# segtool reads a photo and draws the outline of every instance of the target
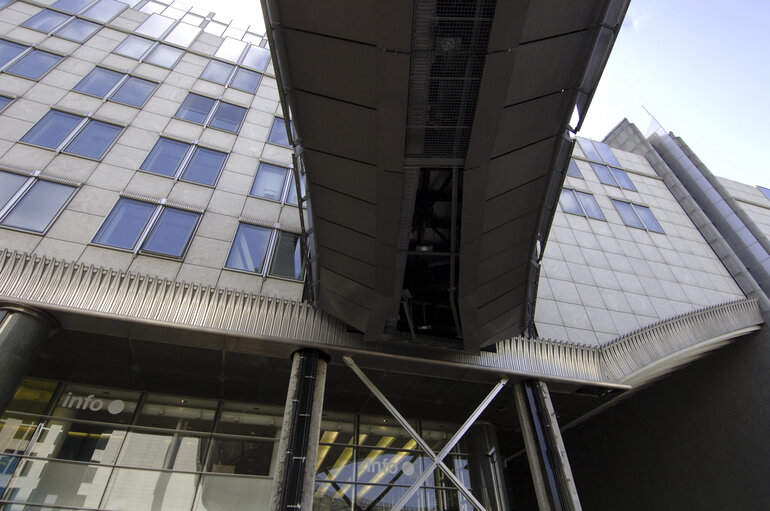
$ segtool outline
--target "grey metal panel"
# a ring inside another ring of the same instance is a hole
[[[566,2],[559,0],[538,0],[530,2],[529,9],[527,14],[530,21],[524,28],[521,38],[522,42],[537,40],[555,36],[555,35],[573,32],[593,27],[600,21],[600,17],[607,3],[603,0],[579,0]]]

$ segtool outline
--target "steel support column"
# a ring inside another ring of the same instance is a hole
[[[0,413],[5,411],[22,379],[26,375],[45,339],[58,328],[58,322],[44,312],[26,306],[8,303],[0,303]]]
[[[514,384],[514,393],[519,420],[521,427],[540,511],[581,511],[581,506],[556,417],[546,383],[538,380],[529,380]]]
[[[288,393],[278,450],[283,456],[279,461],[274,478],[270,509],[282,511],[304,509],[312,509],[313,485],[315,472],[328,358],[325,353],[314,349],[302,349],[292,355],[292,366]]]

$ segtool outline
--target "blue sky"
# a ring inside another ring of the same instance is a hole
[[[645,133],[649,120],[641,106],[646,107],[665,129],[683,138],[714,174],[750,184],[770,187],[770,160],[765,149],[770,147],[768,121],[770,97],[770,0],[632,0],[622,29],[579,135],[600,140],[618,122],[625,116]]]
[[[683,138],[714,174],[750,184],[770,187],[770,161],[762,147],[770,146],[768,122],[770,111],[770,54],[770,0],[632,0],[622,28],[579,135],[601,140],[624,116],[635,123],[642,132],[646,131],[649,119],[642,108],[646,107],[665,129]],[[227,18],[233,17],[243,24],[262,25],[260,2],[256,0],[194,0],[196,5],[208,8]]]

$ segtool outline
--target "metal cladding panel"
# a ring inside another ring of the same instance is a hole
[[[521,35],[522,44],[528,42],[593,28],[600,22],[600,17],[606,6],[611,2],[604,0],[533,0],[529,2],[527,17],[528,18]]]

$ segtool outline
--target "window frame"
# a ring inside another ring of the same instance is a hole
[[[169,205],[166,199],[160,199],[153,201],[126,194],[121,194],[111,210],[104,219],[101,225],[91,240],[91,245],[129,252],[135,255],[140,254],[180,261],[184,260],[194,239],[201,222],[203,215],[202,211],[178,205],[179,204]],[[97,241],[103,231],[111,228],[110,223],[121,221],[112,218],[122,200],[152,206],[153,209],[138,234],[131,248],[126,248]],[[198,215],[181,250],[179,256],[167,253],[147,250],[143,247],[159,225],[164,214],[167,209]]]
[[[204,146],[196,141],[189,142],[169,137],[160,136],[140,166],[139,170],[153,174],[168,177],[177,181],[181,181],[195,184],[211,188],[215,188],[224,170],[226,164],[229,157],[229,153],[210,147]],[[171,175],[163,174],[144,167],[153,152],[162,140],[184,144],[188,146]],[[225,156],[215,176],[212,184],[202,182],[184,178],[184,176],[198,151],[201,149],[220,153]]]
[[[32,16],[19,25],[25,28],[82,44],[95,35],[100,30],[105,27],[103,22],[92,21],[88,19],[79,17],[78,13],[86,10],[96,3],[92,2],[76,13],[72,13],[52,8],[52,6],[47,7]],[[79,20],[96,26],[97,27],[82,39],[78,39],[67,36],[61,35],[60,32]],[[49,30],[28,25],[26,24],[32,19],[41,15],[46,12],[66,16],[60,23],[51,26]]]
[[[2,65],[0,65],[0,72],[7,73],[16,76],[36,81],[40,80],[42,78],[60,63],[65,57],[62,55],[49,51],[39,49],[33,46],[26,45],[18,42],[5,39],[0,39],[0,41],[4,41],[11,44],[23,47],[22,51]],[[36,76],[31,76],[12,71],[12,68],[36,52],[53,56],[58,58],[55,64],[50,66]]]
[[[11,97],[4,94],[0,94],[0,101],[2,101],[2,99],[6,99],[9,101],[4,105],[0,106],[0,114],[7,108],[15,101],[16,97]]]
[[[570,188],[562,188],[559,200],[560,207],[564,213],[578,216],[582,216],[586,218],[603,221],[607,221],[606,217],[593,194]],[[571,211],[565,208],[561,201],[561,196],[565,193],[571,193],[576,204],[580,207],[581,213]],[[588,198],[585,200],[592,200],[597,209],[602,216],[600,217],[589,214],[585,204],[582,199],[584,197]]]
[[[165,69],[173,69],[185,53],[185,50],[169,44],[166,44],[158,40],[149,39],[149,38],[134,34],[129,34],[113,51],[113,53],[141,62],[145,62]],[[180,52],[174,61],[168,66],[150,60],[161,45]],[[131,54],[117,51],[130,40],[142,40],[150,43],[145,50],[138,54]]]
[[[645,230],[651,232],[662,234],[666,234],[660,222],[649,207],[644,205],[634,203],[630,201],[612,198],[610,199],[624,224],[629,227]],[[630,211],[632,211],[636,218],[643,227],[637,227],[639,226],[629,224],[617,204],[625,204],[630,206]],[[644,218],[637,210],[637,208],[644,208],[652,218],[660,229],[660,230],[647,226],[648,222],[645,222]]]
[[[204,70],[201,74],[200,78],[207,81],[221,85],[227,88],[230,88],[252,94],[256,94],[264,76],[262,72],[235,64],[230,63],[219,59],[211,59]],[[238,74],[242,70],[248,72],[257,74],[259,78],[253,90],[248,89],[234,85],[233,84]],[[231,68],[225,77],[221,80],[214,79],[210,77],[205,77],[204,75],[211,66],[218,64],[225,65]]]
[[[151,80],[135,76],[129,73],[122,73],[119,71],[100,66],[95,66],[89,73],[82,78],[80,82],[74,86],[72,90],[86,95],[128,106],[141,109],[155,92],[160,84]],[[98,70],[102,70],[112,73],[117,73],[122,75],[118,79],[107,91],[104,95],[100,95],[90,92],[78,89],[78,86],[82,83],[93,73]],[[136,105],[114,99],[113,98],[132,78],[153,84],[153,88],[139,105]]]
[[[256,275],[266,278],[272,278],[301,283],[305,280],[307,272],[307,264],[304,259],[305,253],[302,254],[301,269],[301,277],[297,279],[278,275],[272,275],[272,270],[278,243],[281,233],[298,236],[301,244],[301,233],[295,232],[290,230],[266,226],[254,221],[241,218],[230,245],[230,249],[224,264],[223,269],[252,275]],[[235,245],[241,232],[242,226],[247,226],[246,229],[251,228],[257,228],[267,230],[269,233],[265,249],[262,260],[262,264],[260,270],[249,270],[231,266],[227,266],[230,262]]]
[[[0,227],[21,232],[37,234],[44,237],[65,210],[80,188],[81,184],[76,182],[51,176],[43,175],[41,171],[35,171],[29,174],[13,172],[6,169],[2,168],[0,172],[19,176],[25,179],[17,191],[12,194],[5,203],[0,205]],[[32,229],[28,229],[4,224],[6,219],[22,202],[32,190],[38,182],[52,183],[64,187],[68,187],[72,189],[69,195],[61,204],[55,214],[52,215],[43,229],[39,231]]]
[[[242,127],[250,107],[245,107],[232,103],[224,101],[220,97],[214,98],[190,91],[180,105],[173,117],[175,119],[179,119],[213,129],[237,135]],[[178,115],[187,101],[192,96],[196,96],[213,101],[207,113],[202,121],[198,122]],[[212,125],[222,104],[242,109],[243,113],[236,130],[232,131],[219,126]]]
[[[759,185],[757,185],[757,187],[759,190],[765,197],[769,202],[770,200],[770,189],[767,188]]]
[[[638,190],[633,183],[625,170],[602,163],[589,162],[591,166],[601,183],[606,185],[637,192]],[[616,174],[622,174],[631,186],[631,187],[622,185]],[[607,170],[609,178],[612,180],[603,177],[603,173],[596,168],[603,168]]]
[[[98,119],[94,119],[92,115],[85,116],[56,109],[51,109],[41,118],[21,137],[20,142],[34,146],[52,150],[58,153],[67,154],[84,158],[96,161],[101,161],[118,140],[125,129],[124,125],[114,123]],[[98,158],[70,151],[67,150],[71,144],[79,140],[79,136],[86,131],[92,122],[97,122],[110,125],[119,128],[111,142],[106,146]],[[39,125],[41,130],[46,129],[42,123],[54,113],[60,113],[68,116],[79,117],[80,119],[61,140],[56,146],[50,146],[31,141],[27,138]]]
[[[277,123],[281,122],[283,130],[281,136],[286,133],[286,123],[287,121],[285,117],[274,116],[274,119],[270,129],[266,143],[268,143],[281,147],[292,149],[291,140],[289,140],[288,134],[286,134],[288,146],[281,143],[271,140],[273,134],[273,130],[277,129]],[[290,129],[293,129],[291,121],[289,122]]]
[[[288,201],[291,191],[291,187],[294,186],[294,176],[295,174],[293,166],[286,166],[268,161],[261,160],[258,165],[248,196],[277,203],[282,205],[299,206],[299,196],[296,203]],[[254,193],[254,188],[257,183],[259,175],[260,169],[263,165],[273,167],[284,169],[286,172],[284,176],[280,195],[279,199],[275,199]],[[305,184],[300,183],[301,190],[305,190]]]
[[[574,178],[585,179],[577,164],[577,160],[571,157],[568,164],[565,174],[570,177],[576,177]]]

